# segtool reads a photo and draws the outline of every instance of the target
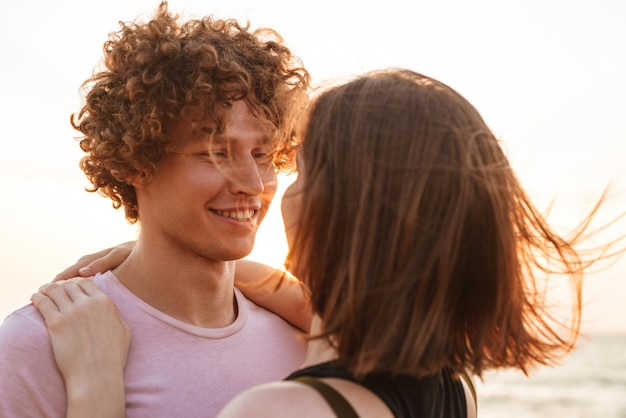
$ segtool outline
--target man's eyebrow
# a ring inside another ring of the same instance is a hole
[[[234,138],[223,134],[218,134],[206,139],[207,143],[212,144],[222,145],[230,143],[236,143],[240,141],[238,138]],[[270,143],[270,139],[268,135],[264,135],[255,143],[258,145],[265,145]]]

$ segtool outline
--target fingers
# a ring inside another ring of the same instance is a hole
[[[55,276],[55,277],[52,281],[53,283],[69,279],[80,275],[79,270],[79,266],[80,261],[70,266]]]
[[[112,300],[105,295],[91,279],[76,277],[69,280],[46,284],[40,288],[40,292],[32,296],[31,300],[41,313],[45,320],[53,351],[59,369],[65,380],[69,392],[74,388],[84,394],[84,388],[92,382],[94,378],[99,379],[103,372],[111,371],[122,376],[130,343],[130,329]]]
[[[40,288],[38,293],[32,295],[31,300],[35,307],[37,307],[43,317],[49,329],[55,329],[63,326],[65,320],[65,316],[64,312],[71,310],[72,301],[63,287],[56,284],[48,284],[41,287]]]
[[[74,329],[74,334],[87,335],[90,329],[110,328],[115,332],[119,332],[117,322],[122,321],[121,315],[113,303],[91,279],[77,277],[66,281],[46,284],[40,287],[39,292],[32,296],[31,300],[38,309],[44,318],[49,331],[58,334],[67,334],[69,329]]]
[[[111,249],[108,253],[92,261],[78,270],[80,276],[85,277],[90,277],[98,273],[102,273],[117,267],[126,259],[129,253],[126,253],[125,250],[121,250],[116,247]]]
[[[95,272],[101,273],[115,268],[122,264],[129,256],[134,248],[136,243],[135,241],[130,241],[118,245],[112,248],[106,255],[95,260],[88,265]]]
[[[45,284],[39,288],[39,294],[43,295],[55,305],[58,311],[64,312],[76,306],[76,304],[89,297],[93,297],[103,295],[102,291],[98,287],[94,282],[89,279],[77,277],[71,279],[53,283]]]
[[[82,257],[75,263],[56,275],[52,282],[56,282],[70,279],[76,277],[82,276],[83,277],[89,277],[94,275],[99,271],[94,271],[90,266],[93,261],[102,258],[112,250],[111,248],[93,254],[87,255]]]
[[[135,245],[135,241],[129,241],[113,247],[83,256],[78,261],[55,276],[52,282],[67,280],[78,276],[85,277],[90,277],[98,273],[102,273],[117,267],[128,257]]]
[[[40,294],[46,297],[56,306],[58,311],[61,312],[72,304],[72,300],[70,296],[62,284],[56,283],[52,283],[43,285],[39,289],[39,294]]]
[[[59,309],[52,299],[45,295],[41,293],[36,293],[31,296],[31,301],[35,307],[39,310],[42,315],[47,323],[52,320],[54,316],[60,313]]]
[[[101,296],[106,295],[102,291],[91,279],[85,278],[74,278],[69,281],[72,282],[81,289],[83,293],[91,297]]]

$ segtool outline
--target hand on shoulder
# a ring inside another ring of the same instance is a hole
[[[77,277],[89,277],[118,267],[129,255],[135,246],[136,241],[129,241],[91,254],[83,255],[78,261],[61,272],[54,278],[53,282],[68,280]]]
[[[75,278],[70,280],[47,284],[41,287],[31,298],[34,305],[38,308],[45,320],[56,360],[69,388],[73,384],[82,384],[94,380],[92,375],[98,375],[95,380],[100,380],[103,370],[123,374],[130,342],[130,331],[113,302],[98,287],[91,279]]]

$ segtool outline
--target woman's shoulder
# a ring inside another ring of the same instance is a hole
[[[292,381],[277,381],[256,386],[242,392],[236,396],[220,411],[218,418],[229,418],[253,416],[257,418],[284,417],[314,418],[321,416],[333,416],[333,412],[325,401],[315,391],[303,384]]]

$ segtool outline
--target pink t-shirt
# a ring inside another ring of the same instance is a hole
[[[235,294],[238,305],[238,316],[234,323],[224,328],[204,328],[190,325],[161,313],[129,292],[110,271],[93,279],[116,304],[131,330],[131,345],[125,372],[127,417],[213,417],[235,395],[245,389],[260,383],[280,380],[302,365],[305,354],[305,342],[300,332],[276,315],[256,305],[247,299],[235,288]],[[66,395],[64,383],[56,365],[43,319],[35,307],[29,304],[8,316],[0,327],[0,416],[4,418],[15,417],[66,417]]]

